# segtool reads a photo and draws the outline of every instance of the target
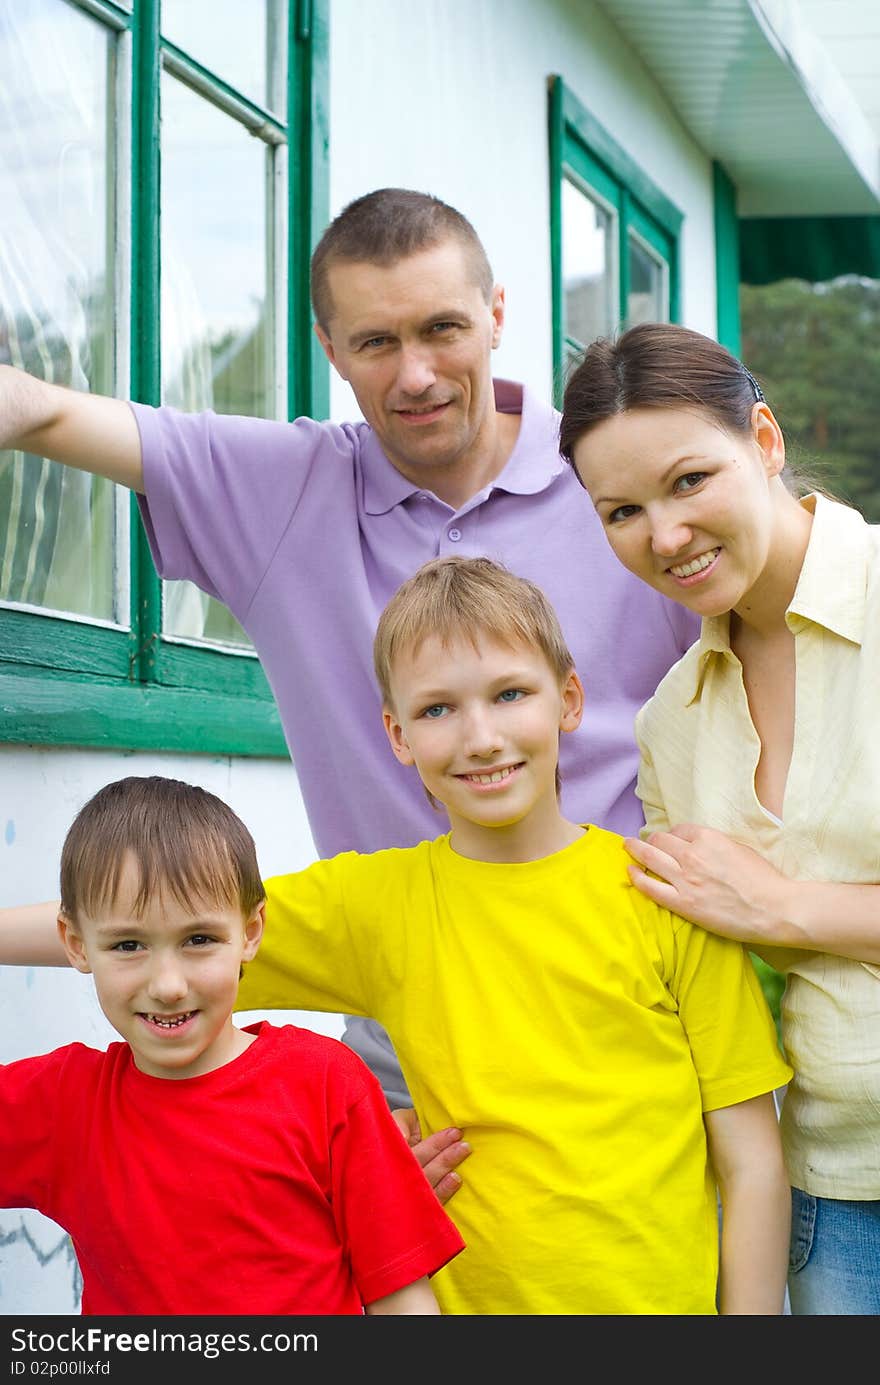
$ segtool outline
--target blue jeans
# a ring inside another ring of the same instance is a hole
[[[880,1201],[848,1201],[814,1197],[794,1187],[792,1193],[792,1219],[788,1287],[792,1315],[880,1315]]]

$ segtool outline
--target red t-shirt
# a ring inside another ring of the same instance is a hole
[[[261,1023],[248,1027],[258,1037],[241,1056],[207,1075],[179,1080],[153,1078],[138,1071],[126,1043],[112,1043],[106,1052],[76,1044],[0,1067],[0,1206],[35,1208],[68,1230],[84,1280],[83,1314],[361,1314],[363,1306],[441,1268],[464,1247],[459,1233],[439,1203],[388,1110],[380,1085],[360,1059],[340,1042],[305,1029]]]

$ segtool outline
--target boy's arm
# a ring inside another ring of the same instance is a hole
[[[47,383],[11,366],[0,365],[0,448],[18,449],[55,460],[82,470],[98,474],[141,493],[144,488],[140,436],[134,415],[127,402]]]
[[[61,901],[56,900],[31,905],[15,906],[0,909],[0,965],[67,966],[68,960],[59,936],[57,924]]]
[[[705,1113],[704,1117],[711,1158],[721,1196],[722,1218],[718,1307],[721,1315],[780,1315],[783,1311],[788,1262],[791,1214],[791,1191],[783,1160],[777,1115],[771,1092],[736,1104]]]
[[[427,1277],[424,1277],[398,1290],[365,1306],[365,1315],[440,1315],[440,1309]]]

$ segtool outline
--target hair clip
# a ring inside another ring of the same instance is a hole
[[[760,386],[752,374],[745,365],[741,366],[754,392],[756,402],[765,402],[765,396]]]

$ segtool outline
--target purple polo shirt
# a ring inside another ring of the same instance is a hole
[[[699,632],[696,618],[628,574],[612,554],[589,499],[558,452],[558,414],[517,384],[499,379],[494,384],[498,409],[523,415],[518,439],[504,471],[457,511],[402,476],[387,459],[370,427],[362,422],[339,425],[302,418],[290,423],[132,405],[141,431],[146,494],[140,506],[157,569],[164,578],[189,579],[228,606],[253,641],[275,696],[319,855],[327,857],[347,849],[369,851],[435,837],[449,827],[446,815],[431,808],[414,768],[399,766],[386,740],[372,664],[372,641],[380,612],[397,587],[426,560],[445,553],[487,555],[540,585],[554,604],[586,690],[586,710],[580,730],[561,737],[562,807],[568,818],[630,834],[643,822],[634,790],[638,757],[633,734],[634,715]]]

